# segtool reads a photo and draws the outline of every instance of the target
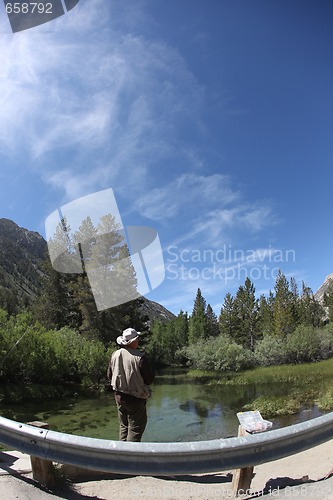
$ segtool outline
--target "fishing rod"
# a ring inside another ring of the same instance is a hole
[[[4,362],[11,353],[23,338],[29,330],[26,330],[21,336],[13,345],[7,352],[3,358],[2,359],[0,363],[0,369],[2,369]]]

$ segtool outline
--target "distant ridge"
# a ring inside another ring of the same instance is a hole
[[[14,221],[4,218],[0,218],[0,307],[11,313],[16,313],[21,309],[28,306],[35,298],[41,294],[42,288],[42,279],[45,274],[44,266],[47,256],[47,244],[45,240],[39,233],[20,227]],[[176,316],[161,305],[157,303],[144,298],[144,302],[142,307],[143,313],[147,315],[150,321],[158,320],[162,322],[168,322]]]

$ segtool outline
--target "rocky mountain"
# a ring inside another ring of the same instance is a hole
[[[322,284],[317,291],[314,296],[316,300],[318,300],[323,306],[323,301],[325,293],[327,293],[329,289],[330,284],[333,284],[333,273],[327,276]]]
[[[45,273],[44,264],[47,257],[47,244],[44,238],[38,233],[20,227],[14,222],[8,219],[0,218],[0,308],[3,308],[11,313],[17,312],[24,307],[29,305],[41,292],[42,288],[42,279]],[[165,322],[175,317],[172,313],[159,304],[144,298],[143,309],[143,313],[149,317],[150,321],[159,320]]]
[[[45,261],[47,245],[43,237],[36,232],[32,232],[20,227],[14,222],[10,220],[2,218],[0,221],[0,306],[11,312],[15,312],[27,304],[40,293],[42,282],[43,270],[43,262]]]
[[[169,321],[175,318],[175,315],[159,303],[144,298],[144,302],[142,308],[143,313],[149,317],[150,321],[157,320],[164,323]]]

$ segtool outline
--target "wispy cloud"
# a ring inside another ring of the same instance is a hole
[[[9,37],[3,36],[1,42],[3,57],[0,77],[0,152],[16,159],[19,151],[24,151],[27,168],[40,169],[44,179],[58,187],[59,171],[66,172],[65,182],[62,186],[70,197],[73,192],[73,185],[76,184],[75,193],[86,194],[87,183],[83,174],[90,176],[90,191],[118,182],[120,190],[126,183],[138,192],[151,187],[160,173],[158,166],[160,161],[174,163],[175,159],[188,165],[194,160],[187,155],[191,148],[183,145],[180,129],[202,127],[200,115],[204,107],[204,91],[189,70],[182,56],[173,48],[162,42],[149,40],[130,31],[125,32],[113,18],[113,7],[102,0],[90,0],[53,23],[59,27],[48,33],[35,29]],[[140,19],[144,16],[139,6],[133,7]],[[124,9],[116,12],[126,18]],[[91,175],[93,169],[97,174]]]
[[[166,220],[178,216],[193,219],[197,218],[200,210],[204,210],[204,215],[213,207],[217,205],[224,207],[239,199],[239,192],[231,187],[231,181],[229,176],[221,174],[201,175],[187,173],[177,177],[171,182],[163,186],[153,189],[148,193],[140,197],[136,203],[136,207],[144,216],[153,220]]]
[[[205,214],[200,219],[193,227],[188,237],[192,239],[205,236],[205,242],[213,247],[221,245],[222,242],[230,242],[234,241],[239,233],[243,234],[255,234],[278,223],[278,216],[274,213],[272,208],[267,201],[260,203],[255,201],[254,205],[242,202],[230,208],[218,208]]]
[[[134,205],[135,209],[145,217],[154,221],[172,224],[180,229],[173,231],[174,244],[181,245],[203,245],[215,248],[225,243],[231,243],[236,240],[239,234],[255,235],[280,222],[269,201],[265,200],[246,201],[246,194],[233,186],[232,180],[230,176],[222,174],[202,175],[190,173],[184,173],[165,185],[155,188],[138,198]]]
[[[2,66],[0,76],[0,108],[1,118],[0,133],[2,150],[15,152],[18,144],[25,147],[25,151],[34,159],[61,145],[76,144],[81,131],[81,142],[83,143],[88,139],[84,131],[89,129],[89,135],[94,128],[98,134],[101,130],[101,100],[100,89],[95,84],[100,73],[95,71],[97,64],[93,56],[93,46],[89,46],[89,35],[85,41],[81,39],[83,33],[88,34],[94,27],[94,12],[102,3],[97,0],[93,0],[88,8],[86,3],[83,8],[72,10],[76,23],[74,28],[72,15],[63,16],[53,23],[62,23],[62,30],[48,33],[36,29],[9,36],[1,36],[2,54]],[[97,57],[102,45],[101,40],[97,40]],[[101,82],[101,86],[105,86],[105,77]]]

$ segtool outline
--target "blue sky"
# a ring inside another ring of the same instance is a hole
[[[0,163],[0,215],[45,236],[44,219],[58,207],[79,197],[107,188],[113,188],[124,224],[151,226],[158,231],[164,254],[166,277],[163,283],[147,296],[177,313],[182,309],[191,312],[198,286],[217,314],[227,292],[235,293],[247,275],[252,279],[258,296],[273,289],[278,267],[289,277],[294,276],[300,287],[303,281],[315,291],[332,270],[332,248],[331,201],[333,142],[333,59],[332,2],[259,0],[80,0],[79,5],[67,14],[43,26],[12,34],[3,5],[0,5]]]

